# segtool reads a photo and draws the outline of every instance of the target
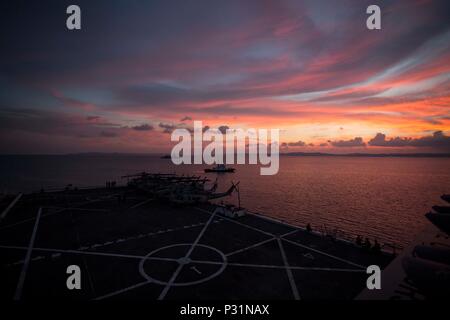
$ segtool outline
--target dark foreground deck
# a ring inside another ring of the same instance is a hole
[[[126,201],[118,200],[117,195],[125,192],[122,188],[57,192],[22,196],[11,208],[12,198],[4,198],[0,206],[0,212],[3,216],[0,222],[0,294],[3,299],[35,300],[52,298],[63,299],[187,299],[191,300],[222,299],[352,299],[366,286],[366,266],[376,264],[383,268],[391,261],[391,256],[370,254],[346,242],[331,240],[282,223],[271,221],[256,215],[249,215],[235,220],[211,214],[212,206],[192,207],[178,207],[149,200],[143,195],[128,191]],[[81,270],[81,290],[68,290],[66,286],[67,275],[66,270],[69,265],[78,265]]]

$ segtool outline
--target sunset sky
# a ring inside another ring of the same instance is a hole
[[[170,133],[174,128],[191,127],[194,119],[210,127],[251,128],[280,128],[285,151],[328,152],[450,152],[450,7],[450,2],[420,0],[398,1],[359,0],[325,1],[276,0],[202,1],[54,1],[11,1],[0,3],[0,153],[142,152],[166,152],[170,150]],[[66,6],[77,3],[82,9],[82,31],[66,30]],[[382,29],[370,31],[366,27],[366,7],[371,4],[380,5],[382,12]]]

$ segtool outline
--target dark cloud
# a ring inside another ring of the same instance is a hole
[[[166,133],[171,134],[177,127],[177,126],[173,124],[159,123],[159,125],[158,126],[163,129],[163,132]]]
[[[398,137],[386,139],[386,135],[381,133],[377,133],[375,137],[371,139],[368,143],[370,146],[389,147],[404,147],[408,146],[413,147],[428,147],[437,149],[441,149],[450,150],[450,137],[445,135],[442,131],[436,131],[430,136],[426,136],[418,138]]]
[[[192,121],[192,118],[188,116],[183,117],[180,121],[182,122],[187,121]]]
[[[311,147],[316,146],[312,143],[310,143],[308,144],[303,141],[300,140],[296,142],[291,142],[287,143],[285,142],[281,144],[281,147],[303,147],[307,146]]]
[[[118,136],[118,133],[117,132],[107,131],[101,131],[100,134],[101,137],[109,138],[113,138]]]
[[[439,148],[450,149],[450,137],[444,135],[442,131],[435,131],[432,136],[417,138],[419,139],[412,139],[410,145],[416,147],[430,147]]]
[[[291,142],[287,144],[288,146],[293,147],[302,147],[306,145],[306,143],[302,141],[298,141],[296,142]]]
[[[100,116],[88,116],[87,115],[86,120],[91,121],[95,121],[100,120]]]
[[[329,142],[332,146],[337,147],[363,147],[366,145],[361,137],[356,137],[356,138],[348,140],[330,141]]]
[[[140,125],[132,127],[133,130],[140,131],[151,131],[155,128],[154,127],[148,124],[143,124],[141,125]]]
[[[219,132],[223,133],[221,134],[226,134],[226,132],[229,128],[230,130],[229,126],[223,125],[218,128]]]
[[[50,135],[78,137],[97,137],[102,135],[101,131],[110,132],[118,132],[122,130],[120,125],[106,121],[96,120],[95,121],[89,120],[84,116],[60,112],[29,109],[11,109],[5,108],[0,110],[0,130],[19,131]]]
[[[174,124],[168,123],[164,123],[160,122],[158,126],[159,128],[163,129],[163,133],[171,134],[175,129],[184,129],[191,133],[191,135],[194,131],[194,129],[190,126],[184,123]],[[203,133],[204,132],[209,129],[209,126],[206,126],[202,128]]]
[[[401,137],[392,138],[388,140],[386,140],[386,135],[381,133],[377,133],[375,137],[370,140],[369,140],[368,144],[371,146],[393,147],[401,147],[409,145],[411,141],[411,138],[399,138]]]
[[[322,147],[328,146],[328,143],[320,143],[319,146]]]

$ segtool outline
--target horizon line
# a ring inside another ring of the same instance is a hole
[[[359,152],[341,153],[313,152],[280,152],[279,156],[337,156],[360,157],[450,157],[450,152],[425,152],[403,153],[393,152],[395,153],[363,153]],[[165,156],[170,155],[169,153],[159,152],[150,152],[146,153],[140,152],[76,152],[72,153],[15,153],[6,153],[4,154],[0,153],[0,156],[71,156],[104,155],[145,156]],[[245,155],[249,154],[247,151]]]

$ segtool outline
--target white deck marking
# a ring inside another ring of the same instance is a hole
[[[283,265],[273,265],[257,264],[241,263],[227,262],[227,266],[247,267],[256,268],[282,269],[300,270],[311,271],[322,271],[345,272],[351,272],[358,273],[365,272],[365,270],[357,269],[335,268],[314,267],[310,267],[290,266],[287,267]],[[190,262],[201,264],[218,265],[222,265],[224,262],[213,261],[197,260],[193,260]]]
[[[285,237],[293,234],[299,231],[299,229],[298,229],[291,231],[281,235],[278,237]]]
[[[58,210],[58,212],[67,211],[65,210],[83,211],[101,212],[109,212],[109,210],[103,209],[92,209],[86,208],[68,207],[42,207],[45,209],[49,209]]]
[[[18,301],[19,300],[21,299],[22,292],[30,260],[33,249],[34,244],[40,219],[42,210],[42,208],[39,208],[37,215],[36,220],[30,240],[29,246],[28,246],[24,264],[22,268],[22,269],[16,289],[14,296],[14,300]]]
[[[334,268],[312,267],[311,267],[289,266],[288,269],[295,270],[316,271],[322,271],[343,272],[348,272],[361,273],[366,271],[364,270],[356,269]],[[249,264],[239,263],[227,263],[228,265],[233,266],[243,267],[264,268],[286,269],[286,266],[268,265]],[[203,263],[200,261],[194,261],[192,262],[199,263]]]
[[[134,209],[139,207],[149,202],[154,200],[154,198],[150,198],[148,199],[147,199],[129,208],[130,209]]]
[[[186,254],[184,258],[189,258],[189,257],[193,251],[208,227],[214,218],[216,213],[212,213],[208,221],[203,228],[190,248]],[[163,300],[165,297],[168,291],[171,287],[175,281],[178,275],[181,271],[184,265],[180,264],[176,270],[163,290],[158,298],[158,300]]]
[[[151,281],[145,281],[123,289],[98,297],[97,297],[92,300],[102,300],[110,297],[115,296],[120,294],[134,289],[151,283]]]
[[[22,220],[18,222],[10,224],[9,224],[5,226],[0,227],[0,230],[6,229],[12,227],[23,224],[28,222],[35,221],[35,218],[31,218],[23,220]]]
[[[327,253],[310,247],[305,245],[300,244],[300,243],[283,238],[283,237],[296,232],[299,230],[297,229],[280,236],[280,239],[301,247],[318,253],[345,263],[364,269],[367,268],[364,266],[353,262]],[[229,221],[243,226],[251,229],[257,231],[270,235],[275,236],[272,234],[247,225],[226,217],[220,217],[222,218]],[[208,213],[212,214],[209,211],[196,207],[196,209],[202,212]]]
[[[365,272],[365,270],[357,269],[335,268],[311,267],[289,266],[289,269],[296,270],[319,271],[349,272],[357,272],[355,273]],[[104,256],[119,257],[129,258],[136,259],[141,259],[145,256],[124,255],[118,254],[101,253],[82,251],[73,252],[73,251],[67,252],[70,250],[62,250],[62,253],[67,253],[80,254]],[[283,269],[287,268],[283,265],[275,265],[255,264],[241,263],[227,262],[227,265],[232,266],[245,267],[260,268]],[[221,265],[224,263],[218,261],[196,260],[191,260],[192,263],[204,264],[213,265]],[[180,259],[168,258],[149,257],[145,258],[148,260],[165,261],[176,262]],[[34,248],[33,251],[54,252],[59,252],[56,254],[61,254],[61,250],[57,249],[41,248]],[[9,249],[15,249],[24,250],[28,247],[6,246],[0,246],[0,248]],[[43,256],[38,256],[30,261],[35,261],[42,260],[46,257]],[[21,264],[25,261],[22,260],[8,265],[6,266],[11,266]],[[52,256],[52,258],[56,258],[58,256]]]
[[[303,254],[303,256],[309,259],[314,260],[315,259],[313,255],[310,253],[305,253],[307,254]]]
[[[225,255],[225,256],[229,257],[228,256],[248,250],[264,244],[273,240],[278,239],[274,236],[273,236],[270,238],[257,243],[241,249],[231,252]],[[299,230],[294,230],[279,236],[282,237],[290,235],[298,231]]]
[[[97,248],[114,244],[122,243],[128,241],[136,240],[141,239],[147,237],[151,237],[156,235],[160,235],[166,233],[178,231],[183,230],[190,228],[198,227],[205,224],[204,222],[193,225],[180,227],[178,228],[169,229],[156,231],[147,233],[148,234],[141,234],[128,237],[124,239],[118,239],[110,241],[100,244],[95,244],[81,247],[79,250],[85,250],[90,249]]]
[[[240,249],[229,253],[224,256],[226,256],[228,257],[238,253],[240,253],[253,248],[260,246],[276,239],[272,237],[272,238],[267,239],[263,241],[257,243],[253,245]]]
[[[300,243],[283,238],[282,239],[282,240],[292,244],[320,254],[331,258],[348,264],[355,266],[359,268],[366,269],[366,267],[364,266],[353,262],[327,253],[310,247],[305,245],[300,244]]]
[[[300,300],[300,296],[293,276],[292,271],[289,267],[290,267],[281,241],[280,238],[277,238],[277,241],[284,264],[289,281],[295,300]]]
[[[222,216],[220,218],[234,223],[253,230],[270,236],[274,236],[274,234],[259,229],[245,224],[232,219]],[[202,212],[207,213],[211,215],[213,213],[209,211],[201,208],[196,207],[194,208]]]
[[[192,266],[191,269],[195,271],[196,272],[198,272],[196,273],[201,275],[203,273],[201,272],[194,266]]]
[[[1,230],[12,227],[29,222],[33,221],[36,219],[34,218],[30,218],[15,223],[0,227],[0,231]],[[76,206],[83,206],[87,204],[103,201],[109,200],[109,198],[114,196],[118,194],[114,194],[109,197],[105,198],[92,200],[76,204]],[[67,208],[64,208],[60,209],[55,212],[53,212],[42,215],[42,218],[58,214],[67,210],[69,210]],[[75,209],[79,209],[81,208],[75,207],[71,207],[71,210]]]
[[[180,264],[172,275],[169,281],[161,293],[158,298],[158,300],[163,300],[165,297],[168,291],[171,287],[175,281],[178,275],[181,271],[184,265]]]
[[[90,255],[95,256],[118,257],[122,258],[126,258],[137,259],[142,260],[145,256],[134,255],[120,254],[114,253],[98,252],[86,251],[74,250],[70,250],[51,248],[33,248],[32,251],[52,252],[72,254]],[[146,260],[169,261],[178,261],[178,259],[158,257],[147,257]],[[0,248],[5,249],[10,249],[27,250],[27,247],[17,246],[10,246],[0,245]]]
[[[154,236],[158,233],[160,234],[168,232],[172,232],[180,230],[186,230],[187,228],[191,228],[198,227],[205,224],[205,222],[201,222],[193,225],[172,229],[168,229],[165,231],[159,231],[151,232],[147,234],[141,234],[137,236],[132,236],[125,239],[124,241],[140,239],[146,237]],[[109,241],[102,244],[97,244],[86,246],[81,247],[76,250],[59,250],[57,254],[61,256],[61,252],[65,253],[80,254],[84,251],[90,249],[101,247],[117,243],[114,241]],[[176,259],[152,257],[148,259],[163,261],[176,261]],[[26,247],[8,246],[1,246],[0,244],[0,248],[11,249],[26,249]],[[140,258],[139,256],[121,255],[115,255],[108,254],[108,256],[120,257],[133,258]],[[59,249],[34,248],[34,250],[39,251],[49,251],[53,252]],[[13,263],[8,264],[8,266],[20,265],[24,263],[24,259]],[[31,261],[35,261],[42,260],[46,258],[44,256],[32,259]],[[96,255],[90,252],[86,252],[87,255]],[[98,255],[105,256],[107,254],[99,253]],[[214,223],[221,222],[219,221],[214,221]]]
[[[18,201],[22,196],[24,194],[20,193],[15,198],[9,205],[2,213],[0,216],[0,222],[5,218],[7,214]]]
[[[294,241],[282,238],[300,230],[302,228],[298,228],[278,237],[271,233],[226,217],[221,217],[221,220],[227,220],[233,223],[258,232],[271,236],[271,238],[227,254],[227,256],[253,248],[276,239],[279,244],[280,251],[285,265],[269,265],[236,263],[226,263],[231,266],[243,267],[266,268],[285,269],[287,273],[295,299],[300,298],[298,292],[291,270],[333,271],[336,272],[364,272],[364,270],[356,269],[334,268],[304,267],[290,266],[287,261],[286,255],[282,244],[282,240],[286,241],[295,245],[318,253],[363,269],[365,267],[352,262],[312,248]],[[120,254],[74,250],[65,250],[45,248],[33,248],[30,243],[30,247],[6,246],[0,246],[0,248],[13,249],[20,249],[27,250],[27,256],[34,250],[38,251],[88,255],[117,257],[138,259],[142,259],[179,262],[179,259],[151,257],[147,257],[135,255]],[[201,231],[187,253],[185,257],[190,256],[208,227],[210,223],[214,223],[215,214],[207,210],[199,208],[194,208],[199,211],[210,214],[210,218]],[[161,293],[158,299],[160,300],[164,299],[170,289],[181,271],[184,265],[181,263]],[[128,287],[94,299],[98,300],[107,298],[142,286],[151,283],[150,280]],[[217,265],[224,262],[211,261],[192,260],[193,263]],[[46,214],[41,217],[55,214],[63,211],[78,208],[64,208],[55,212]],[[108,198],[102,198],[89,201],[85,203],[76,205],[83,205],[95,202],[107,200]],[[136,208],[154,199],[148,199],[130,208]],[[163,233],[171,230],[175,231],[177,229],[169,229],[165,231],[159,231],[155,233],[148,233],[151,235]],[[203,223],[185,226],[180,229],[202,225]],[[35,219],[26,219],[28,220],[13,224],[15,225]],[[24,268],[30,262],[29,257],[27,263],[24,263]],[[195,267],[191,267],[194,271],[199,272]],[[130,240],[137,237],[129,237]],[[34,228],[37,229],[37,223]],[[118,239],[125,241],[126,239]]]

